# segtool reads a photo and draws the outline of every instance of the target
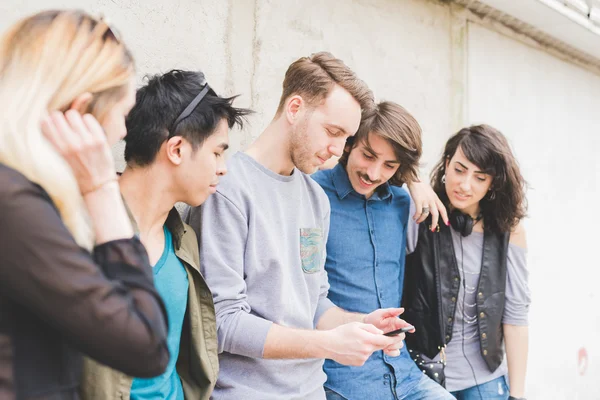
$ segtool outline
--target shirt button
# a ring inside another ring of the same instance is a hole
[[[458,282],[459,280],[458,276],[457,278],[456,276],[454,279],[455,282]]]
[[[478,295],[481,299],[483,297],[483,293],[481,292],[479,292]]]
[[[452,321],[452,317],[449,317],[448,320],[449,323],[453,322]]]
[[[488,338],[487,337],[486,333],[482,333],[482,338],[484,339]]]
[[[484,312],[481,312],[480,314],[480,318],[484,318],[485,316]]]
[[[483,350],[483,354],[485,357],[488,353],[488,351],[487,350]]]
[[[456,302],[456,298],[454,297],[453,296],[451,300],[453,301],[451,302]]]
[[[446,337],[446,341],[447,341],[451,338],[450,337],[449,335],[446,335],[445,339]]]

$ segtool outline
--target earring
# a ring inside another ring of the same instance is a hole
[[[495,191],[491,191],[490,189],[491,194],[489,195],[489,199],[490,201],[495,199],[496,197],[496,193]]]
[[[444,174],[441,179],[442,184],[443,183],[447,183],[446,182],[445,174]]]

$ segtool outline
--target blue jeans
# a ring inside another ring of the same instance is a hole
[[[456,398],[458,400],[478,400],[482,399],[487,400],[507,400],[509,396],[509,387],[505,377],[501,375],[501,377],[485,383],[462,390],[453,392],[452,393]]]
[[[454,400],[453,396],[441,386],[426,376],[424,374],[415,388],[408,394],[402,397],[398,397],[391,391],[388,399],[373,399],[376,400],[450,400]],[[327,400],[363,400],[361,399],[348,399],[325,387],[325,391]]]

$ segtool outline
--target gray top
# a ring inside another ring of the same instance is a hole
[[[213,399],[273,400],[278,399],[325,399],[323,387],[326,377],[322,369],[323,359],[295,360],[267,360],[262,358],[266,337],[273,322],[284,326],[305,329],[314,329],[321,315],[333,305],[327,298],[329,286],[324,268],[326,242],[328,233],[330,210],[328,199],[320,186],[307,175],[295,168],[291,176],[281,176],[266,168],[244,153],[236,153],[228,163],[229,173],[222,179],[216,193],[200,208],[185,211],[187,222],[199,233],[201,270],[213,294],[217,323],[220,371]]]
[[[490,372],[480,352],[480,347],[476,311],[476,293],[481,267],[483,251],[483,232],[474,232],[466,237],[462,237],[459,233],[451,229],[454,248],[461,278],[452,338],[446,348],[447,365],[445,369],[447,390],[452,391],[462,390],[480,384],[485,383],[504,375],[508,372],[506,357],[496,371]],[[528,284],[528,272],[526,262],[526,250],[513,244],[509,244],[507,266],[506,298],[504,312],[502,320],[503,324],[520,325],[528,325],[528,310],[531,299]],[[412,252],[416,247],[418,239],[418,225],[409,217],[409,225],[407,229],[407,252]],[[411,202],[411,217],[414,213],[414,203]],[[464,338],[464,354],[463,351],[463,336]],[[472,365],[475,375],[471,370]]]

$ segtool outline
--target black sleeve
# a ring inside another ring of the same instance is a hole
[[[105,243],[95,248],[93,255],[78,246],[64,224],[43,189],[23,178],[23,182],[10,182],[0,189],[0,291],[14,302],[20,304],[59,331],[80,351],[106,365],[131,375],[143,377],[160,375],[164,370],[169,360],[166,338],[167,332],[165,307],[153,284],[152,272],[145,249],[137,238],[125,239]]]

